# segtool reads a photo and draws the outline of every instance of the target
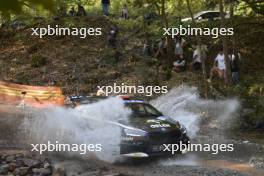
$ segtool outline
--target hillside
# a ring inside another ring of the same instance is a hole
[[[111,85],[115,82],[130,85],[161,85],[165,84],[171,87],[177,86],[183,83],[196,86],[201,90],[203,96],[204,81],[203,83],[201,72],[193,72],[187,71],[180,73],[173,72],[170,76],[157,61],[157,59],[143,56],[141,52],[145,33],[140,23],[136,20],[123,21],[96,16],[89,16],[85,17],[68,17],[55,20],[36,19],[32,21],[25,28],[14,30],[10,28],[2,28],[0,32],[0,64],[4,66],[0,70],[1,79],[5,81],[34,85],[54,85],[62,87],[66,95],[95,93],[98,85]],[[228,21],[228,25],[234,27],[236,44],[242,55],[242,59],[240,67],[241,83],[237,86],[231,85],[225,88],[221,80],[213,80],[213,89],[225,97],[239,97],[249,109],[256,106],[258,110],[254,114],[258,120],[263,118],[257,115],[262,113],[263,89],[264,74],[263,53],[264,36],[263,34],[264,20],[261,18],[248,19],[250,18],[234,18],[233,21]],[[84,27],[101,27],[103,31],[103,35],[99,37],[89,37],[85,39],[81,39],[75,36],[51,36],[41,39],[31,35],[31,27],[47,26],[48,24],[52,25]],[[107,46],[107,32],[112,24],[117,24],[120,32],[118,37],[119,45],[117,50],[113,50]],[[208,73],[217,52],[218,40],[203,38],[209,44],[208,63],[207,67]],[[151,31],[150,34],[155,40],[160,33]],[[186,48],[188,57],[188,61],[192,55],[192,51],[188,48]],[[195,39],[191,37],[188,37],[189,47]],[[150,28],[158,27],[154,23]],[[210,96],[215,97],[212,91]]]

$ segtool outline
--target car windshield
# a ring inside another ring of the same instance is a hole
[[[132,111],[132,116],[135,117],[144,117],[153,116],[157,116],[157,117],[162,115],[162,113],[160,112],[152,106],[150,104],[142,103],[129,103],[125,105],[127,106],[126,107],[130,108]]]

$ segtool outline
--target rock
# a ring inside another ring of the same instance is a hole
[[[44,168],[50,168],[51,167],[50,163],[46,162],[44,164]]]
[[[102,176],[122,176],[122,174],[118,173],[111,173],[109,174],[109,173]]]
[[[0,166],[0,175],[7,175],[7,174],[9,170],[9,165],[7,164],[3,164],[5,165]]]
[[[14,172],[15,175],[18,176],[23,176],[27,174],[29,169],[29,167],[19,167],[21,168],[16,168]]]
[[[53,173],[52,176],[66,176],[66,172],[64,168],[56,168]]]
[[[48,168],[36,168],[32,169],[32,172],[35,174],[39,174],[45,176],[45,175],[49,175],[53,172],[50,171],[52,170]]]
[[[5,162],[11,162],[15,160],[15,156],[11,155],[12,156],[7,156],[5,160],[7,161]]]
[[[257,168],[258,169],[264,169],[264,158],[256,158],[254,157],[250,159],[249,164],[253,167]]]
[[[26,163],[24,164],[31,168],[36,167],[38,167],[42,164],[37,160],[25,158],[24,160],[23,158],[23,162]]]
[[[17,167],[22,167],[26,166],[23,160],[24,159],[17,159],[19,160],[15,160],[17,161],[15,162]]]
[[[16,163],[10,163],[9,166],[9,171],[13,172],[16,168]]]
[[[25,156],[21,153],[19,153],[15,155],[16,157],[17,158],[21,158]]]

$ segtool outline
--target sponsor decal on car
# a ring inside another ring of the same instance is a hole
[[[154,124],[149,126],[152,128],[170,128],[171,127],[170,124]]]

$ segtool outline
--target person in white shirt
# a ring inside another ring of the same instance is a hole
[[[186,62],[183,56],[180,56],[180,57],[177,61],[173,62],[173,70],[176,72],[180,72],[184,71],[186,66]]]
[[[207,45],[203,44],[202,43],[199,47],[199,45],[193,46],[194,50],[193,55],[193,59],[191,63],[190,64],[190,71],[195,70],[200,70],[202,66],[202,60],[204,60],[205,61],[207,56],[208,48],[207,50]]]
[[[209,77],[208,82],[211,82],[212,78],[213,77],[215,73],[217,73],[219,77],[224,79],[225,83],[227,83],[226,67],[225,58],[224,54],[222,49],[221,49],[218,54],[216,58],[215,57],[214,66],[211,70],[210,73],[210,79]]]

